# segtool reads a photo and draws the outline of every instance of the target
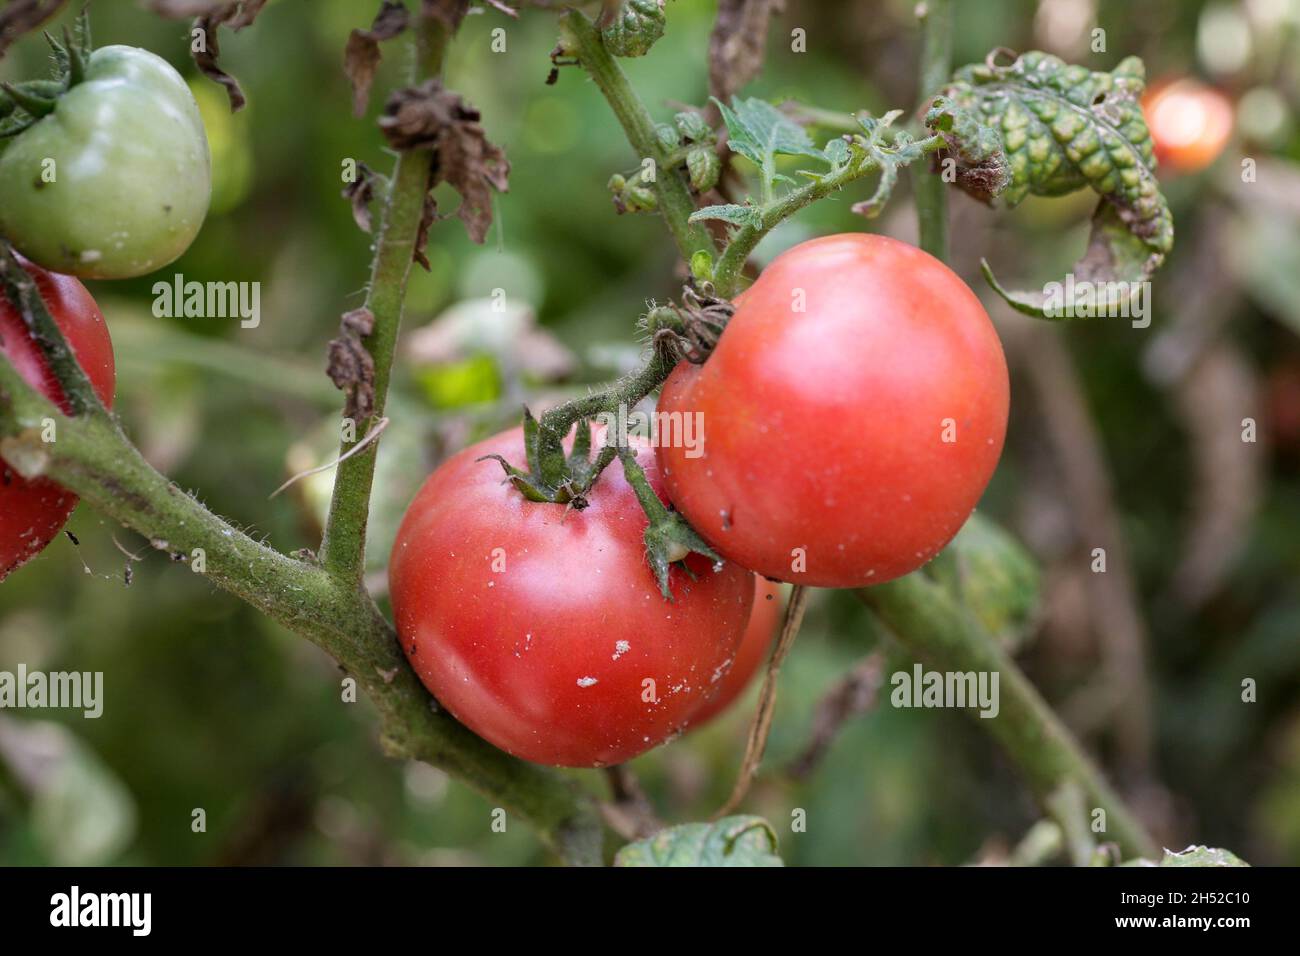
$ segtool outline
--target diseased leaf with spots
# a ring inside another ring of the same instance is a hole
[[[1074,269],[1075,279],[1106,286],[1102,308],[1121,310],[1162,263],[1173,244],[1173,220],[1155,177],[1153,145],[1138,101],[1146,83],[1142,60],[1128,56],[1110,73],[1067,64],[1051,54],[1033,51],[1002,64],[996,51],[984,62],[959,69],[943,95],[959,107],[974,112],[1002,138],[1011,179],[1000,195],[989,196],[974,182],[958,177],[958,185],[985,202],[1011,208],[1028,195],[1058,196],[1089,187],[1101,198],[1087,252]],[[1015,309],[1037,317],[1054,318],[1081,313],[1084,301],[1056,302],[1044,291],[1009,291],[996,281],[986,263],[985,272],[993,288]]]
[[[712,823],[694,823],[668,828],[646,839],[625,845],[616,855],[615,866],[672,867],[724,866],[773,867],[785,865],[776,853],[777,835],[767,820],[754,816],[731,816]]]

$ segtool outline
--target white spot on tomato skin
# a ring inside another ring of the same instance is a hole
[[[576,682],[577,686],[584,688],[596,685],[599,679],[589,676],[580,678]]]

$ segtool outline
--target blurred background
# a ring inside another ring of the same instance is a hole
[[[1177,248],[1156,278],[1150,328],[1117,320],[1037,325],[994,301],[977,273],[980,255],[1011,285],[1060,278],[1084,248],[1094,196],[1087,192],[995,213],[952,194],[952,262],[990,307],[1013,365],[1013,416],[1005,456],[981,509],[1022,540],[1043,569],[1039,606],[1020,635],[1019,662],[1168,846],[1223,845],[1256,865],[1300,862],[1300,1],[985,0],[957,5],[956,64],[982,60],[990,48],[1043,49],[1098,70],[1140,54],[1153,84],[1195,79],[1222,97],[1169,108],[1172,136],[1193,155],[1170,155],[1159,173],[1176,218]],[[0,712],[0,863],[542,864],[546,858],[522,823],[492,834],[487,802],[438,771],[382,757],[368,703],[341,703],[338,671],[327,657],[84,507],[59,541],[0,586],[0,669],[104,671],[105,714],[94,721],[66,711]],[[250,105],[232,117],[220,88],[197,74],[188,57],[187,26],[126,2],[91,4],[96,42],[142,45],[170,60],[190,80],[210,134],[216,186],[207,226],[184,258],[154,278],[90,285],[109,320],[119,361],[118,411],[149,459],[221,514],[286,550],[317,546],[328,474],[267,500],[287,476],[332,457],[340,399],[323,373],[325,348],[343,312],[361,304],[370,248],[339,191],[345,159],[389,169],[374,118],[409,57],[402,40],[386,43],[369,115],[354,119],[340,62],[349,30],[370,24],[377,2],[272,0],[250,30],[221,34],[222,65],[241,81]],[[656,217],[615,215],[605,181],[636,162],[596,88],[575,68],[547,86],[554,17],[528,10],[516,22],[489,8],[468,17],[448,59],[448,83],[481,110],[489,139],[506,147],[513,170],[486,245],[474,246],[454,220],[433,227],[427,272],[413,271],[389,429],[384,438],[369,561],[378,588],[397,517],[439,458],[512,419],[523,399],[536,406],[629,368],[638,355],[632,326],[647,299],[675,296],[674,252]],[[774,821],[788,864],[954,864],[1004,861],[1039,816],[1014,770],[966,714],[870,705],[870,658],[881,635],[851,595],[818,592],[785,670],[767,760],[747,807]],[[911,2],[788,2],[772,33],[765,72],[745,93],[844,111],[915,107],[918,39]],[[664,818],[704,819],[731,789],[752,707],[754,692],[720,719],[633,764]],[[672,0],[666,36],[645,59],[622,62],[658,120],[705,98],[712,0]],[[178,271],[187,279],[262,282],[262,323],[153,317],[151,283]],[[915,220],[905,184],[871,225],[848,211],[872,186],[865,183],[802,214],[762,246],[764,258],[812,234],[870,228],[915,241]],[[30,35],[0,61],[0,80],[42,75],[48,50]],[[837,691],[861,711],[819,739],[818,704]],[[1201,142],[1220,101],[1230,110],[1227,144]],[[790,834],[791,809],[807,810],[807,833]],[[806,29],[808,53],[790,52],[789,31]],[[483,300],[503,288],[510,308],[492,313]],[[1096,547],[1107,549],[1107,573],[1088,570]],[[507,51],[491,52],[493,28],[506,29]],[[1243,679],[1258,683],[1258,701],[1242,703]],[[194,809],[206,811],[206,833],[191,831]],[[1257,442],[1242,441],[1244,419],[1257,424]]]

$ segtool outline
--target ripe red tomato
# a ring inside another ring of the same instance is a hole
[[[499,464],[477,458],[497,453],[518,466],[524,463],[522,429],[509,430],[456,454],[430,476],[408,509],[394,542],[389,571],[394,617],[404,651],[425,685],[463,724],[505,751],[535,762],[566,766],[605,766],[627,761],[678,732],[732,661],[749,617],[754,591],[751,573],[729,561],[715,572],[707,560],[693,554],[687,560],[696,580],[674,566],[670,579],[675,602],[665,602],[646,559],[643,535],[648,522],[618,464],[609,467],[591,489],[585,511],[527,501],[503,479]],[[662,492],[654,456],[643,448],[639,456],[653,487]]]
[[[722,556],[773,579],[824,587],[854,587],[880,583],[908,573],[934,557],[958,531],[978,501],[1001,456],[1010,395],[1006,362],[996,333],[980,302],[960,278],[935,258],[910,245],[875,234],[844,234],[807,241],[780,255],[736,301],[737,309],[710,358],[702,366],[682,362],[663,385],[659,413],[696,415],[703,428],[702,448],[661,444],[657,453],[671,501]]]
[[[24,480],[0,460],[0,580],[45,548],[60,531],[77,503],[76,496],[48,479]],[[111,407],[115,382],[114,356],[107,326],[98,306],[83,285],[75,278],[51,273],[24,261],[23,266],[35,278],[41,297],[103,402]],[[30,336],[27,327],[6,296],[0,295],[0,351],[25,381],[70,413],[70,405]]]
[[[1198,171],[1210,165],[1223,151],[1231,137],[1234,121],[1233,103],[1220,91],[1193,78],[1181,78],[1153,86],[1142,98],[1142,107],[1151,135],[1158,163],[1171,171],[1189,173]]]
[[[744,692],[766,661],[777,637],[782,616],[782,586],[759,576],[755,576],[755,598],[749,621],[739,649],[731,666],[725,675],[712,689],[709,697],[690,719],[691,728],[695,729],[708,722],[730,706]]]

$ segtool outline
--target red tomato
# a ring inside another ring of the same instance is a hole
[[[696,580],[674,566],[670,580],[675,602],[665,602],[646,559],[643,536],[648,521],[616,462],[592,487],[585,511],[529,502],[505,482],[499,464],[475,459],[499,453],[518,466],[524,464],[522,429],[512,429],[458,453],[432,474],[409,507],[395,540],[389,570],[394,616],[404,651],[425,685],[463,724],[505,751],[539,763],[584,767],[620,764],[676,734],[732,662],[749,617],[754,591],[751,573],[729,561],[716,571],[696,554],[687,559]],[[643,448],[639,456],[653,486],[662,491],[654,456]]]
[[[1223,151],[1231,137],[1234,121],[1233,103],[1219,90],[1191,78],[1182,78],[1153,86],[1142,98],[1142,108],[1151,134],[1156,157],[1159,164],[1174,172],[1195,172],[1209,166]]]
[[[910,572],[935,556],[962,526],[982,494],[1002,451],[1009,405],[1008,371],[997,334],[978,299],[953,271],[928,254],[902,242],[872,234],[844,234],[804,242],[778,257],[736,301],[738,308],[705,364],[680,363],[664,385],[658,411],[698,416],[703,429],[702,448],[661,446],[657,452],[671,501],[722,556],[773,579],[826,587],[854,587],[880,583]]]
[[[782,616],[782,586],[755,575],[755,598],[749,621],[739,649],[731,666],[723,678],[714,685],[709,698],[691,718],[690,723],[693,729],[705,724],[730,706],[744,692],[766,661],[778,635]]]
[[[0,460],[0,580],[45,548],[60,531],[77,503],[76,496],[48,479],[24,480]],[[24,268],[36,279],[41,297],[103,402],[111,407],[115,381],[113,350],[107,326],[93,298],[77,279],[48,272],[24,261]],[[0,295],[0,351],[25,381],[70,413],[70,405],[30,336],[27,327],[6,296]]]

